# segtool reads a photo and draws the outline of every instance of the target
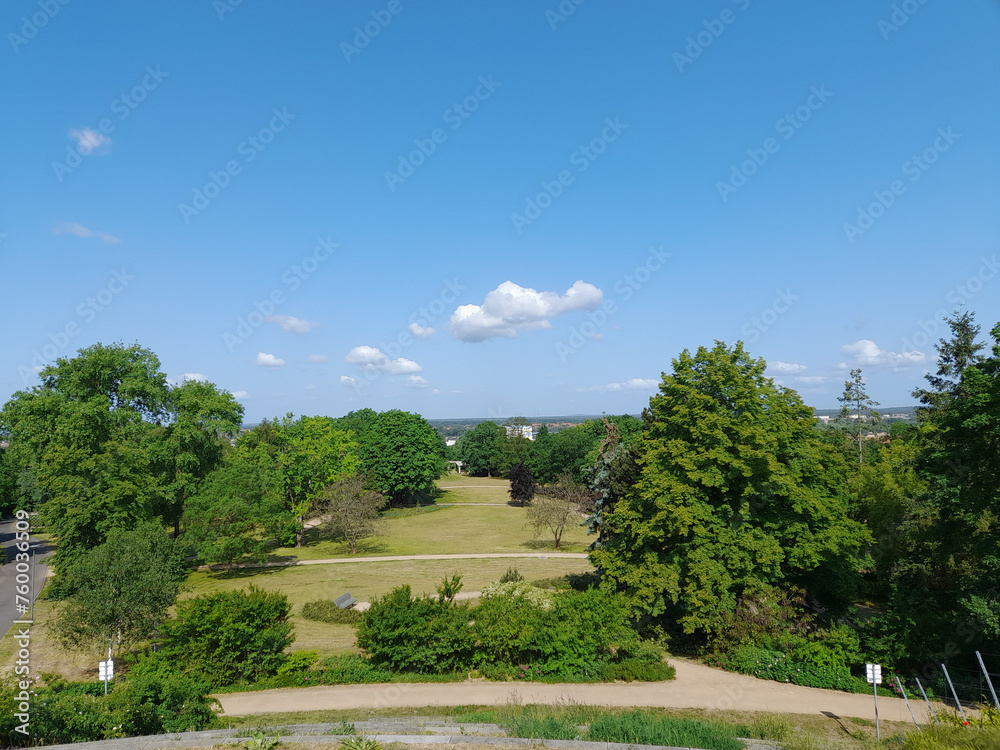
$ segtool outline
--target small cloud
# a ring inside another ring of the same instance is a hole
[[[188,381],[207,382],[207,377],[200,373],[185,373],[180,376],[181,381]]]
[[[248,392],[244,390],[238,390],[236,391],[232,391],[232,396],[237,399],[247,399],[249,396]]]
[[[256,359],[256,364],[259,366],[274,368],[280,367],[285,365],[285,360],[277,357],[273,354],[268,353],[258,352]]]
[[[349,376],[343,375],[340,378],[340,385],[347,387],[357,387],[359,383],[355,378]]]
[[[350,350],[345,358],[347,362],[358,365],[367,371],[376,371],[391,374],[402,374],[413,373],[422,371],[422,367],[414,361],[405,358],[389,359],[379,348],[368,346],[357,346]]]
[[[802,372],[808,369],[808,367],[804,365],[792,363],[787,363],[779,361],[768,363],[768,370],[780,373],[793,373],[791,374]]]
[[[599,332],[595,332],[588,337],[592,340],[601,340],[604,338],[604,334]]]
[[[435,389],[432,390],[432,395],[440,395],[441,393],[441,391],[440,390],[435,388]]]
[[[413,336],[420,339],[427,339],[434,335],[435,329],[431,327],[424,327],[415,322],[408,325],[408,329]]]
[[[92,230],[77,223],[67,222],[60,222],[55,224],[52,231],[56,234],[68,234],[83,238],[96,238],[105,243],[112,244],[116,244],[120,243],[120,239],[115,236],[101,232]]]
[[[308,355],[308,362],[313,363],[324,363],[329,361],[329,357],[325,355]]]
[[[605,392],[610,393],[614,392],[635,391],[648,391],[653,390],[659,386],[660,381],[655,379],[648,379],[635,378],[619,383],[611,383],[598,386],[582,387],[576,388],[577,392]]]
[[[423,377],[418,375],[411,375],[407,381],[407,386],[413,388],[425,388],[429,386],[429,382]]]
[[[603,301],[603,292],[594,285],[578,280],[563,294],[522,287],[508,280],[487,294],[482,305],[460,305],[450,317],[451,336],[467,342],[480,342],[495,338],[513,338],[521,331],[552,328],[550,318],[572,311],[596,309]]]
[[[304,389],[308,391],[312,391],[317,389],[317,386],[313,384],[309,384],[304,387]]]
[[[817,385],[826,382],[828,378],[825,376],[796,376],[795,381],[808,385]]]
[[[36,365],[31,368],[33,372],[37,374],[42,372],[45,368],[45,367],[40,365]]]
[[[82,155],[101,155],[106,154],[111,143],[110,137],[89,128],[85,128],[81,130],[71,129],[68,133],[68,137],[77,141],[77,148]]]
[[[300,334],[308,333],[311,328],[320,326],[315,322],[311,322],[288,315],[267,316],[266,322],[279,324],[283,331]]]
[[[894,352],[880,349],[874,341],[863,339],[851,344],[841,346],[841,352],[852,356],[857,364],[876,366],[886,366],[896,369],[904,369],[926,361],[926,355],[920,351],[900,352]]]

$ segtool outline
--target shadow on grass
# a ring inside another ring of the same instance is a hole
[[[577,543],[562,543],[558,549],[557,549],[553,540],[532,539],[522,542],[520,546],[533,551],[568,552],[584,552],[584,545]]]

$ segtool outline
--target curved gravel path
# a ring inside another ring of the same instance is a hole
[[[562,701],[618,707],[649,706],[812,714],[831,713],[839,717],[874,718],[872,696],[797,686],[734,674],[682,659],[670,659],[677,672],[676,680],[658,683],[558,684],[495,682],[477,680],[459,683],[326,686],[217,695],[226,715],[250,715],[300,711],[364,708],[489,705],[518,701],[524,704],[552,704]],[[879,697],[879,717],[886,720],[911,721],[903,699]],[[928,719],[926,704],[913,703],[914,713],[922,724]]]

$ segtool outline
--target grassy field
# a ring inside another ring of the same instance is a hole
[[[190,574],[180,598],[253,586],[286,594],[292,606],[292,620],[297,630],[293,649],[318,650],[322,656],[356,650],[354,627],[307,621],[298,615],[307,601],[335,598],[348,590],[361,601],[369,601],[402,584],[409,584],[415,594],[433,594],[443,577],[461,574],[465,591],[478,591],[487,583],[498,580],[509,567],[516,567],[529,581],[591,570],[587,559],[541,558],[555,549],[551,536],[535,536],[525,522],[525,508],[486,506],[428,507],[391,512],[386,523],[387,535],[359,544],[358,554],[367,556],[504,552],[538,553],[539,557],[515,559],[369,562],[238,570],[231,573],[200,571]],[[84,653],[64,651],[53,638],[46,623],[52,621],[59,604],[39,600],[32,632],[32,673],[50,672],[72,680],[96,679],[97,664],[107,653],[99,648]],[[507,480],[477,479],[453,475],[439,482],[445,486],[439,502],[506,502]],[[274,550],[271,559],[324,559],[350,556],[347,545],[320,539],[315,529],[308,532],[309,547]],[[576,523],[566,529],[561,551],[581,553],[591,540]],[[15,644],[10,636],[0,640],[0,673],[13,671]]]
[[[536,537],[526,522],[526,508],[514,506],[471,506],[433,507],[392,511],[387,519],[385,536],[362,541],[358,544],[357,555],[366,556],[465,553],[533,552],[555,551],[552,535],[547,532]],[[308,529],[306,535],[307,546],[300,548],[278,548],[271,553],[269,560],[304,560],[351,557],[347,543],[322,539],[317,529]],[[583,552],[593,538],[587,536],[580,517],[567,524],[559,552]]]
[[[435,501],[439,503],[506,503],[510,501],[510,497],[508,493],[509,483],[508,479],[482,477],[478,478],[453,473],[435,482],[443,494]]]

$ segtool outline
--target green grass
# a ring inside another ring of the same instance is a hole
[[[396,556],[400,555],[478,553],[543,553],[556,551],[550,534],[535,536],[533,531],[526,523],[526,509],[514,506],[468,506],[393,511],[386,519],[386,535],[358,542],[357,556]],[[306,533],[307,546],[299,548],[279,548],[272,551],[269,560],[312,560],[345,557],[351,557],[348,544],[322,538],[317,529],[309,529]],[[573,522],[564,530],[560,552],[583,552],[593,540],[578,523]]]
[[[435,501],[439,503],[506,503],[510,501],[509,490],[509,481],[505,479],[481,477],[481,478],[452,474],[435,482],[442,493]]]

